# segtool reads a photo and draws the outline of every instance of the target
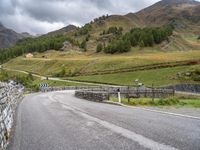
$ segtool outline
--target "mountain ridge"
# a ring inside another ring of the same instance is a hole
[[[13,46],[18,40],[23,38],[23,35],[20,34],[11,29],[6,28],[0,21],[0,48],[7,48]]]

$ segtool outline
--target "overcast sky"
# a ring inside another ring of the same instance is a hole
[[[32,34],[41,34],[61,28],[69,24],[79,25],[79,26],[91,21],[91,20],[104,14],[126,14],[130,12],[135,12],[156,2],[160,0],[0,0],[0,20],[5,26],[13,29],[18,32],[28,32]]]

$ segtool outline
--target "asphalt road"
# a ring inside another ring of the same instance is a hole
[[[63,92],[42,93],[34,94],[26,96],[24,100],[20,105],[18,111],[16,128],[15,133],[8,150],[143,150],[147,149],[158,150],[178,149],[187,150],[200,150],[200,120],[186,117],[160,113],[138,108],[129,108],[101,103],[97,103],[79,99],[74,97],[72,92],[63,91]]]

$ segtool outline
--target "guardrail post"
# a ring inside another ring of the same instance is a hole
[[[117,90],[118,94],[118,100],[120,104],[121,102],[121,98],[120,89]]]
[[[152,84],[152,101],[154,102],[155,97],[154,88],[154,84]]]
[[[127,93],[128,103],[130,102],[130,87],[128,85],[127,89]]]

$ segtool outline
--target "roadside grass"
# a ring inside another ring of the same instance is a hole
[[[81,76],[68,78],[68,79],[92,82],[99,82],[112,84],[123,85],[130,85],[128,86],[134,85],[134,81],[137,79],[146,86],[152,86],[152,83],[153,85],[158,87],[160,86],[164,86],[182,83],[197,83],[199,82],[195,82],[188,78],[189,79],[181,79],[177,78],[177,73],[182,73],[193,70],[200,67],[199,65],[195,65],[197,66],[178,67],[170,68],[159,69],[142,71],[130,72],[121,73],[113,74],[101,75],[85,76]]]
[[[182,99],[178,97],[171,97],[173,98],[159,99],[158,98],[154,99],[154,101],[150,98],[143,98],[135,99],[131,99],[129,103],[127,98],[122,98],[122,103],[126,105],[137,106],[145,106],[162,107],[187,107],[200,108],[200,98],[194,99],[191,98],[187,99]],[[110,101],[117,102],[118,102],[118,99],[116,98],[110,98]]]
[[[8,71],[0,70],[0,80],[3,81],[7,81],[11,79],[14,80],[19,80],[19,82],[21,82],[26,88],[26,90],[31,91],[38,91],[39,89],[39,84],[43,83],[47,83],[49,86],[50,87],[56,87],[73,86],[91,86],[89,85],[88,85],[80,83],[69,82],[59,81],[45,80],[41,80],[41,78],[35,77],[34,76],[30,77],[30,75],[25,74],[17,72],[12,71]]]
[[[37,79],[35,80],[34,80],[33,84],[39,85],[41,83],[46,83],[50,86],[48,87],[57,87],[72,86],[89,86],[91,85],[87,85],[83,83],[83,84],[71,82],[56,81],[48,80],[43,80]]]
[[[109,70],[119,70],[125,68],[129,68],[144,65],[159,63],[179,61],[187,60],[200,59],[200,51],[196,50],[192,51],[183,51],[161,52],[154,50],[137,50],[132,50],[131,52],[123,54],[118,54],[112,55],[100,53],[101,54],[75,54],[77,53],[71,54],[67,54],[67,52],[61,52],[51,51],[39,54],[36,54],[34,58],[28,59],[21,57],[16,58],[11,60],[3,65],[3,67],[21,70],[30,72],[45,76],[54,76],[58,73],[64,68],[66,72],[64,76],[66,77],[73,76],[77,73],[83,75],[91,72],[95,72]]]

